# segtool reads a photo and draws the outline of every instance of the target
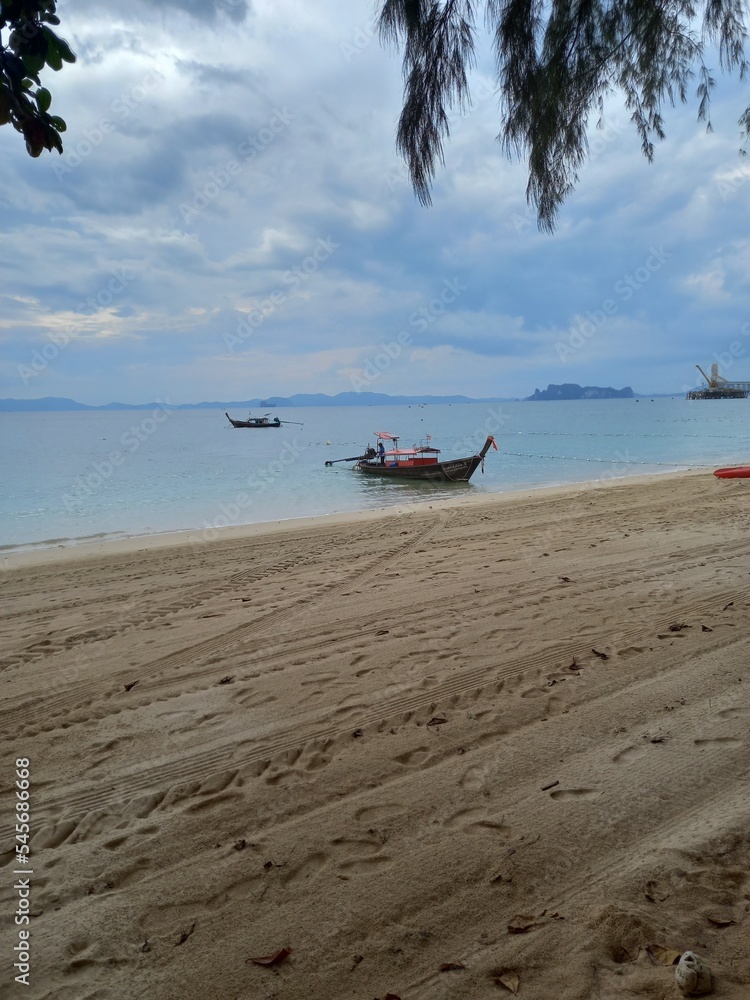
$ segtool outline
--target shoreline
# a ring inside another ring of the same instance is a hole
[[[231,525],[224,527],[199,527],[130,535],[82,536],[78,538],[56,539],[0,547],[0,565],[5,570],[68,559],[123,554],[185,545],[194,546],[229,540],[237,540],[328,525],[333,526],[383,519],[411,512],[418,513],[433,509],[449,509],[456,506],[494,505],[516,497],[525,498],[539,494],[548,495],[574,493],[630,483],[645,483],[667,477],[676,478],[705,475],[713,471],[712,466],[642,474],[630,474],[570,483],[536,486],[429,501],[417,501],[374,508]],[[205,537],[208,531],[212,537]]]

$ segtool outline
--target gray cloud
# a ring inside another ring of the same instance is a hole
[[[496,143],[496,102],[487,96],[455,125],[429,211],[417,205],[393,145],[401,91],[400,68],[364,31],[367,13],[339,0],[299,5],[297,24],[271,9],[260,13],[238,4],[231,23],[214,4],[133,3],[110,25],[94,1],[63,7],[62,15],[85,59],[52,79],[54,104],[68,120],[64,156],[30,161],[15,137],[0,129],[0,189],[3,201],[2,286],[16,296],[1,329],[9,358],[22,357],[57,324],[86,321],[80,343],[25,393],[62,395],[75,377],[96,388],[98,399],[155,397],[169,377],[175,398],[242,398],[248,370],[260,373],[270,393],[348,390],[349,374],[402,331],[411,336],[409,361],[384,373],[377,391],[518,395],[551,381],[623,384],[650,390],[680,388],[695,362],[709,363],[748,319],[746,207],[750,178],[735,154],[732,93],[715,107],[713,137],[696,127],[692,110],[676,110],[654,164],[645,164],[629,126],[611,131],[583,170],[580,187],[565,205],[555,237],[540,235],[524,200],[525,171],[503,159]],[[617,308],[563,365],[554,346],[597,317],[608,299]],[[82,300],[96,298],[123,266],[134,276],[95,316],[75,313]],[[257,330],[229,349],[226,338],[257,308],[264,316]],[[465,290],[443,310],[435,305],[446,282],[458,281]],[[23,395],[12,365],[5,367],[5,395]],[[661,246],[668,255],[658,269],[648,271],[649,256]],[[313,257],[320,240],[337,246],[323,261]]]

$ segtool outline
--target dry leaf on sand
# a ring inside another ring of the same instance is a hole
[[[710,923],[717,927],[725,927],[737,923],[737,921],[733,913],[727,910],[728,911],[713,911],[707,914],[707,918]]]
[[[444,972],[458,970],[463,970],[466,968],[462,963],[452,962],[441,964],[439,972]]]
[[[272,954],[259,957],[253,957],[248,960],[255,964],[268,967],[278,964],[291,954],[291,949],[283,948]]]
[[[535,926],[537,918],[533,916],[520,914],[513,917],[508,926],[508,932],[512,934],[518,934],[526,932]]]
[[[520,982],[520,978],[515,972],[502,970],[501,972],[494,974],[494,980],[497,985],[501,985],[514,994],[517,994]]]
[[[658,945],[646,945],[646,951],[654,964],[666,966],[671,966],[676,964],[679,960],[681,956],[681,952]]]
[[[194,921],[191,926],[187,931],[183,930],[180,935],[180,937],[175,946],[176,947],[181,945],[187,941],[193,933],[196,925]]]

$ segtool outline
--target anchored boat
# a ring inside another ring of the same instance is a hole
[[[302,427],[301,423],[289,421],[283,421],[276,417],[271,420],[269,414],[257,417],[249,415],[247,420],[238,420],[231,418],[225,410],[225,414],[233,428],[278,428],[285,424],[297,424]]]
[[[485,455],[491,447],[498,450],[493,436],[488,436],[480,452],[468,457],[443,461],[439,460],[440,450],[431,446],[429,436],[426,444],[405,448],[398,448],[399,438],[387,432],[376,432],[377,448],[368,447],[363,455],[345,459],[326,461],[326,465],[331,467],[336,461],[355,462],[354,469],[367,475],[398,479],[414,479],[443,482],[468,482],[479,466],[483,468]],[[386,450],[385,441],[392,447]]]

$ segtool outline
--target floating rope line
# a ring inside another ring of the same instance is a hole
[[[566,456],[538,455],[527,453],[513,453],[501,448],[502,454],[517,457],[525,457],[535,459],[573,461],[595,462],[612,465],[632,465],[657,466],[664,466],[677,468],[681,468],[697,464],[686,461],[678,463],[672,462],[646,461],[618,459],[582,458],[575,456]]]
[[[675,434],[619,432],[560,432],[538,431],[517,431],[518,435],[585,437],[589,436],[597,437],[660,438],[669,438],[673,439],[684,438],[704,439],[704,438],[728,440],[746,441],[747,437],[720,435],[685,434]]]

